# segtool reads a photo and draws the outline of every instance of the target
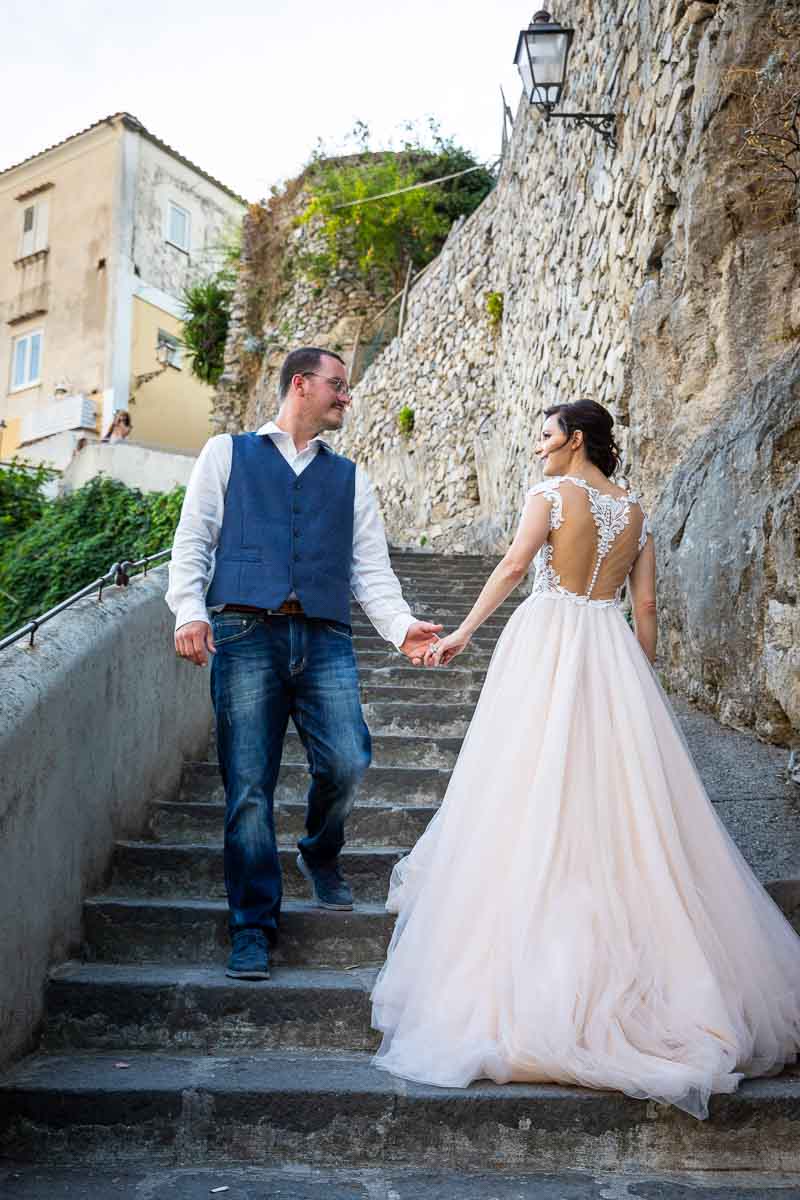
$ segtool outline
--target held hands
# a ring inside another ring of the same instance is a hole
[[[185,658],[199,666],[205,666],[208,661],[208,655],[216,652],[211,626],[205,621],[191,621],[181,626],[175,633],[175,648],[178,656]]]
[[[436,641],[436,635],[443,629],[442,625],[424,621],[415,621],[409,627],[405,639],[400,647],[401,652],[416,666],[422,665],[426,652],[432,641]]]
[[[425,655],[425,667],[446,666],[455,657],[463,651],[471,640],[471,635],[458,629],[443,639],[437,639],[429,645]]]

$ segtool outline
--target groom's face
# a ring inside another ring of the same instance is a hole
[[[338,430],[343,424],[345,413],[351,402],[347,386],[347,376],[345,366],[335,358],[323,355],[315,372],[304,376],[304,396],[306,411],[320,431],[325,430],[331,431]]]

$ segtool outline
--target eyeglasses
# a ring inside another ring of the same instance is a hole
[[[347,382],[337,377],[329,377],[313,371],[307,371],[302,373],[304,377],[311,376],[315,376],[320,378],[329,383],[337,395],[342,395],[351,396],[351,391]]]

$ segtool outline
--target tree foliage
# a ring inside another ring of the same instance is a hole
[[[30,466],[15,461],[0,469],[0,545],[4,544],[9,537],[22,532],[40,516],[46,504],[42,488],[56,473],[43,465]]]
[[[229,272],[222,271],[185,288],[182,299],[186,310],[182,331],[182,342],[190,361],[192,373],[203,382],[215,386],[223,372],[225,347],[230,319],[230,310],[233,288]]]
[[[366,280],[390,290],[401,287],[410,262],[418,271],[438,254],[455,218],[470,215],[494,186],[494,176],[467,151],[442,135],[431,121],[426,140],[410,127],[399,151],[371,152],[367,149],[370,132],[362,122],[355,127],[360,152],[345,158],[327,158],[318,150],[307,171],[307,186],[312,198],[299,222],[312,223],[319,229],[321,247],[301,258],[301,267],[322,283],[344,259],[354,260]],[[467,170],[471,173],[428,187],[413,186]],[[367,203],[352,203],[382,196]]]
[[[0,547],[0,633],[7,633],[56,604],[106,572],[115,561],[140,558],[171,546],[185,491],[179,487],[168,493],[141,493],[107,477],[97,476],[82,488],[51,501],[42,500],[39,515],[20,528],[13,536],[5,536]]]
[[[736,129],[739,142],[738,158],[748,177],[750,205],[773,225],[800,218],[800,45],[798,39],[800,8],[796,0],[779,0],[756,32],[753,54],[762,63],[731,67],[726,77],[733,103],[729,107],[728,123]]]

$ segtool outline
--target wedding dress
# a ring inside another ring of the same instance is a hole
[[[708,800],[670,706],[621,609],[620,593],[649,532],[636,496],[612,497],[571,476],[548,479],[528,495],[543,495],[550,504],[550,533],[538,556],[534,590],[511,616],[495,648],[484,686],[443,803],[415,848],[393,870],[386,908],[398,914],[388,956],[373,990],[373,1025],[385,1034],[374,1063],[400,1077],[461,1088],[473,1080],[552,1082],[610,1089],[675,1105],[701,1118],[707,1115],[709,1094],[734,1091],[742,1077],[774,1073],[795,1058],[800,1042],[800,940],[749,869]]]

